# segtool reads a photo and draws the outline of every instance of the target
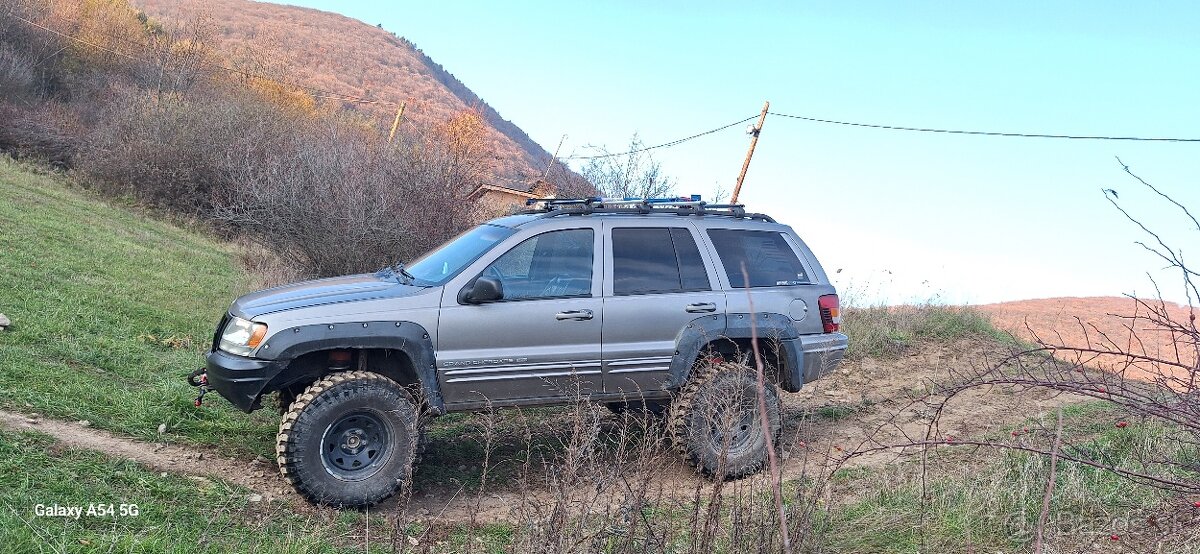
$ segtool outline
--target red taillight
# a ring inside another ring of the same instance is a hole
[[[836,294],[819,296],[818,303],[819,310],[824,332],[829,333],[837,332],[841,323],[840,306],[839,299]]]

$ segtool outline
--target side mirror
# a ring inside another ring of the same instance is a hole
[[[500,281],[490,277],[480,276],[472,284],[467,286],[460,292],[459,297],[460,302],[471,304],[478,304],[496,301],[503,299],[503,287]]]

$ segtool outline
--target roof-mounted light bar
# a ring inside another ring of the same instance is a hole
[[[598,213],[615,213],[638,214],[663,213],[679,215],[709,215],[756,219],[773,222],[771,217],[761,214],[748,214],[742,204],[709,204],[703,201],[699,194],[686,197],[658,198],[637,198],[633,197],[619,198],[592,197],[578,198],[531,198],[526,201],[527,214],[540,214],[544,217],[552,217],[560,215],[582,215]]]

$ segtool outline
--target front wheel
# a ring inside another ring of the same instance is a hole
[[[763,427],[756,373],[746,366],[732,363],[698,366],[671,406],[668,427],[674,443],[698,471],[719,478],[736,479],[758,472],[767,462],[770,448],[775,448],[781,429],[781,404],[776,387],[769,382],[764,383],[767,426]]]
[[[410,480],[420,437],[420,417],[409,393],[399,384],[379,374],[361,371],[346,371],[329,375],[311,385],[292,402],[281,423],[276,448],[281,473],[301,495],[312,502],[339,507],[360,507],[375,504],[392,495]]]

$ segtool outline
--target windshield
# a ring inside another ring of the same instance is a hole
[[[407,271],[415,278],[417,284],[423,286],[433,286],[442,284],[451,278],[466,266],[477,259],[499,242],[514,233],[514,230],[506,227],[484,224],[467,231],[423,256],[407,267]]]

